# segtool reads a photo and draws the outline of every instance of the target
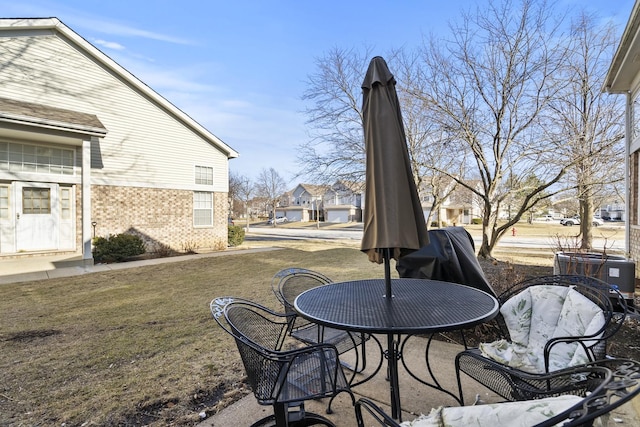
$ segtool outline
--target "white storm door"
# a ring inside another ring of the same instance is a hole
[[[17,182],[15,186],[16,217],[16,243],[17,251],[54,250],[58,248],[59,224],[58,185],[49,183],[35,183]]]

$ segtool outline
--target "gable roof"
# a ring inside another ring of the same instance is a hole
[[[132,87],[143,94],[159,106],[166,112],[174,117],[222,152],[226,154],[227,158],[236,158],[239,154],[233,149],[185,113],[140,80],[78,34],[65,25],[58,18],[0,18],[0,32],[14,32],[18,34],[28,31],[48,31],[76,45],[88,55],[111,71]]]
[[[325,193],[329,187],[329,186],[325,185],[321,185],[309,184],[302,183],[298,185],[298,186],[311,195],[314,196],[320,195]]]

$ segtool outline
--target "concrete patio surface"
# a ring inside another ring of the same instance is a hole
[[[408,421],[439,406],[456,406],[457,402],[446,394],[422,384],[410,376],[400,362],[399,370],[402,420]],[[252,393],[216,414],[202,421],[197,427],[215,427],[248,426],[266,416],[272,414],[272,406],[259,406]],[[434,341],[430,350],[430,361],[431,367],[442,387],[457,394],[457,388],[454,365],[455,355],[464,348],[460,345],[441,341]],[[328,399],[305,402],[305,410],[325,416],[339,427],[356,427],[355,413],[349,395],[343,392],[334,401],[332,405],[333,414],[326,414]],[[375,402],[389,414],[391,413],[389,405],[390,399],[389,382],[385,379],[386,365],[385,359],[382,370],[371,380],[352,389],[356,398],[365,397]],[[422,337],[412,337],[403,354],[406,364],[421,377],[426,378],[427,369],[424,359],[424,353],[427,340]],[[610,417],[609,425],[636,427],[640,425],[640,396],[614,411]],[[463,387],[466,405],[473,404],[477,396],[483,403],[492,403],[504,400],[478,383],[463,375]],[[369,345],[367,353],[370,358],[367,363],[370,368],[380,358],[375,356],[376,350],[373,345]],[[381,337],[381,342],[386,343],[386,338]]]

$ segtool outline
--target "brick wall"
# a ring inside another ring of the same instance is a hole
[[[96,222],[96,236],[104,236],[126,232],[140,235],[147,245],[148,251],[152,251],[160,245],[168,246],[177,251],[182,251],[187,248],[192,249],[222,249],[227,247],[227,224],[228,210],[227,193],[214,193],[214,227],[193,227],[193,191],[132,187],[102,186],[92,186],[92,220]],[[76,199],[80,201],[80,193]]]

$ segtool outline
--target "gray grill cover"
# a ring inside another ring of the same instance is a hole
[[[419,250],[401,257],[396,264],[396,268],[401,278],[415,278],[439,280],[467,285],[484,291],[496,297],[495,292],[486,278],[475,254],[474,242],[470,234],[462,227],[447,227],[428,231],[430,243]]]

